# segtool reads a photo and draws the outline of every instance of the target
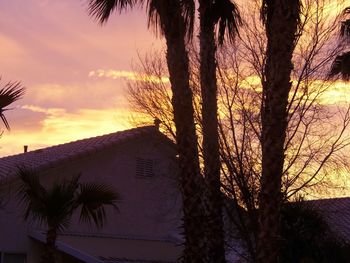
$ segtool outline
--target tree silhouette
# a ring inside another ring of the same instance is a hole
[[[44,187],[39,180],[39,174],[29,169],[21,168],[18,171],[18,176],[20,180],[20,184],[18,192],[18,197],[21,203],[24,204],[24,220],[32,219],[35,222],[47,225],[46,242],[46,247],[41,259],[41,263],[54,263],[55,259],[54,255],[57,236],[58,232],[69,228],[73,213],[80,210],[79,221],[94,223],[97,227],[101,227],[105,224],[106,218],[105,206],[111,206],[117,209],[116,202],[120,200],[119,194],[110,187],[103,184],[95,183],[79,183],[80,176],[74,176],[70,179],[66,179],[59,183],[54,183],[50,189]]]
[[[280,208],[282,200],[281,187],[284,162],[284,145],[286,136],[288,112],[287,108],[289,95],[292,85],[291,78],[291,74],[293,67],[292,58],[297,37],[297,32],[300,19],[300,14],[301,2],[298,0],[264,0],[262,8],[262,17],[265,25],[267,38],[266,59],[264,74],[263,92],[264,102],[261,115],[262,121],[262,165],[261,186],[259,200],[259,224],[258,247],[257,259],[259,263],[278,263],[280,243],[279,237],[280,235]]]
[[[206,230],[208,239],[209,262],[226,262],[225,257],[223,225],[222,210],[223,205],[221,187],[220,169],[219,134],[218,128],[217,81],[216,73],[217,71],[216,62],[216,55],[217,43],[223,44],[225,35],[232,41],[238,32],[238,26],[241,21],[236,5],[229,0],[220,0],[216,1],[208,0],[199,0],[199,6],[200,28],[199,36],[200,48],[200,81],[202,104],[202,117],[203,153],[205,185],[205,200],[208,226]],[[218,31],[217,42],[215,38],[216,26]]]
[[[198,263],[206,261],[205,250],[206,252],[204,221],[204,210],[202,197],[204,184],[203,179],[200,173],[196,133],[194,119],[194,111],[192,103],[192,93],[189,82],[189,64],[188,53],[186,49],[186,41],[192,37],[195,7],[193,0],[146,0],[89,0],[89,11],[91,15],[95,17],[102,23],[106,22],[113,11],[119,11],[145,4],[148,11],[148,27],[153,26],[159,33],[165,37],[167,48],[166,56],[172,92],[173,93],[172,102],[174,113],[174,120],[176,128],[176,140],[179,157],[181,190],[183,203],[184,221],[184,235],[185,239],[183,256],[182,258],[184,262]]]
[[[346,131],[349,126],[349,103],[344,103],[336,106],[328,107],[329,92],[334,88],[334,81],[321,82],[332,60],[342,52],[341,48],[329,50],[338,31],[338,23],[327,15],[327,1],[311,1],[303,6],[304,16],[301,20],[305,28],[300,28],[296,42],[296,49],[293,55],[292,88],[289,94],[287,135],[284,147],[284,164],[281,193],[284,200],[292,199],[297,194],[309,195],[332,194],[340,189],[343,176],[341,172],[348,167],[348,155],[344,147],[348,147],[349,137]],[[265,100],[262,96],[262,85],[264,81],[264,63],[266,59],[266,40],[265,29],[260,22],[258,2],[253,1],[250,5],[242,7],[243,24],[240,30],[240,37],[233,42],[218,48],[217,57],[218,96],[220,132],[220,142],[222,173],[222,187],[226,194],[247,210],[242,216],[249,216],[250,225],[236,217],[234,223],[240,231],[250,260],[256,257],[258,194],[260,190],[261,166],[261,110]],[[132,110],[143,115],[142,121],[136,117],[135,120],[138,125],[157,118],[162,121],[161,127],[171,139],[175,140],[171,100],[171,92],[168,82],[162,78],[168,74],[162,51],[152,51],[141,57],[134,69],[140,77],[148,75],[157,81],[129,81],[129,100]],[[200,80],[199,71],[200,65],[197,46],[190,48],[191,74],[191,88],[193,89],[199,147],[201,151],[202,131],[202,122],[200,94]],[[338,180],[333,179],[336,170]],[[252,232],[251,225],[255,226]]]

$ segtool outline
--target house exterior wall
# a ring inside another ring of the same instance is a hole
[[[120,194],[122,199],[118,204],[119,211],[107,208],[107,223],[104,228],[98,229],[88,224],[81,224],[77,222],[79,217],[75,214],[69,232],[95,235],[116,236],[133,239],[158,240],[169,240],[175,237],[179,230],[181,222],[181,199],[177,179],[177,170],[175,162],[175,150],[169,145],[165,144],[153,137],[134,139],[117,146],[77,159],[62,164],[46,171],[41,175],[41,179],[47,186],[64,177],[70,177],[77,174],[81,174],[81,182],[98,182],[113,186]],[[11,252],[24,252],[28,254],[28,263],[38,262],[38,253],[32,240],[28,236],[29,229],[38,227],[32,224],[25,223],[22,218],[22,209],[19,205],[13,190],[10,198],[6,196],[6,207],[0,210],[0,251]],[[152,177],[143,178],[136,175],[136,158],[141,158],[153,160],[154,173]]]
[[[87,157],[74,162],[68,166],[58,168],[48,176],[44,176],[49,179],[58,178],[63,175],[70,176],[81,173],[81,181],[90,182],[101,182],[105,184],[113,186],[120,194],[122,199],[118,204],[119,211],[112,209],[107,210],[108,216],[108,220],[102,229],[98,229],[88,224],[77,224],[77,214],[75,222],[69,231],[86,233],[124,236],[133,238],[158,239],[167,239],[169,235],[175,231],[179,225],[181,216],[181,201],[176,179],[177,175],[176,165],[169,160],[175,156],[172,148],[167,149],[156,141],[142,140],[138,140],[94,155],[92,158]],[[141,178],[136,175],[136,158],[141,158],[139,157],[154,160],[154,176],[150,178]]]

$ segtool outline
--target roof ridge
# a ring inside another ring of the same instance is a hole
[[[315,202],[324,201],[328,201],[343,200],[350,199],[350,196],[346,196],[348,197],[337,197],[331,198],[333,197],[326,198],[316,199],[308,200],[304,200],[304,202]]]
[[[143,129],[147,129],[154,128],[154,126],[152,125],[149,125],[145,126],[135,127],[130,129],[118,131],[100,135],[90,137],[66,142],[64,143],[60,143],[56,145],[53,145],[45,147],[30,151],[24,153],[24,152],[19,153],[2,157],[0,157],[0,160],[3,159],[17,156],[25,154],[37,152],[41,152],[45,150],[59,147],[65,145],[81,142],[88,141],[94,139],[111,136],[112,135],[116,135],[119,133],[126,133],[134,131]]]
[[[58,165],[62,162],[69,161],[82,157],[86,155],[92,154],[110,147],[113,147],[123,143],[127,142],[131,139],[135,139],[142,135],[158,135],[165,139],[167,137],[160,132],[155,126],[143,126],[121,131],[117,131],[115,132],[77,140],[47,147],[27,152],[0,158],[0,179],[5,178],[15,173],[14,170],[18,167],[24,166],[34,170],[39,169],[46,169]]]

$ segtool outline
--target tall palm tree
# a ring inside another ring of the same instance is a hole
[[[262,17],[265,24],[267,39],[266,59],[264,73],[262,115],[262,168],[261,187],[259,199],[259,224],[258,247],[258,262],[263,263],[275,263],[279,262],[280,241],[280,211],[282,198],[281,193],[281,183],[284,161],[284,144],[286,136],[287,120],[287,111],[288,97],[292,86],[291,77],[291,72],[293,67],[292,58],[295,46],[297,30],[300,22],[300,11],[301,5],[300,0],[264,0],[262,8]]]
[[[0,89],[0,117],[7,130],[10,130],[10,126],[4,114],[5,111],[10,110],[6,107],[23,97],[25,90],[25,89],[21,84],[20,82],[8,82],[4,87]]]
[[[170,77],[170,82],[173,95],[172,100],[176,130],[176,140],[179,157],[180,173],[180,180],[183,203],[184,237],[185,238],[183,255],[182,260],[185,262],[198,263],[206,261],[203,253],[205,250],[204,229],[203,225],[204,219],[204,210],[202,197],[203,187],[203,179],[200,174],[196,132],[194,118],[194,111],[192,103],[192,92],[190,88],[189,75],[189,62],[188,53],[186,49],[186,41],[192,35],[195,7],[194,0],[89,0],[89,6],[90,14],[98,19],[102,23],[106,22],[113,11],[119,11],[131,8],[138,4],[145,5],[148,11],[148,25],[153,26],[165,37],[167,48],[167,52],[166,56],[168,69]]]
[[[41,263],[54,263],[55,259],[54,255],[55,249],[55,245],[58,232],[67,229],[69,226],[73,213],[80,210],[80,215],[79,220],[81,221],[94,223],[98,227],[102,227],[106,220],[105,206],[111,206],[116,208],[116,203],[120,198],[117,192],[110,187],[103,184],[89,183],[79,183],[80,176],[75,176],[70,179],[65,180],[59,183],[55,183],[50,189],[45,188],[39,181],[39,176],[36,172],[27,169],[21,168],[18,172],[20,183],[18,194],[20,201],[25,206],[24,213],[24,220],[32,219],[35,222],[46,225],[48,229],[46,235],[46,248],[41,259]]]
[[[217,101],[216,55],[217,43],[215,39],[215,30],[218,25],[218,43],[222,45],[226,31],[228,31],[229,40],[233,40],[238,31],[238,25],[241,20],[236,5],[229,0],[199,0],[200,34],[199,32],[200,46],[200,78],[202,105],[203,152],[204,166],[204,171],[206,186],[205,204],[206,204],[208,249],[209,262],[225,262],[224,235],[223,227],[222,208],[223,204],[221,191],[220,170],[221,165],[220,161],[219,146],[218,119],[217,114],[218,110]]]

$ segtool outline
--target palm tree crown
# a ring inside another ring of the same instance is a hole
[[[6,108],[6,107],[23,97],[25,90],[25,89],[21,84],[20,82],[8,82],[4,87],[0,89],[0,117],[7,130],[11,130],[8,122],[4,114],[5,111],[10,109]]]
[[[105,206],[108,205],[117,208],[116,203],[120,198],[119,194],[110,187],[103,184],[93,183],[79,183],[80,175],[72,177],[72,178],[53,185],[51,189],[47,189],[40,183],[38,174],[31,170],[21,168],[18,172],[21,182],[18,193],[20,200],[25,206],[24,219],[30,218],[41,224],[44,223],[50,228],[54,228],[58,230],[63,230],[69,227],[71,218],[74,212],[80,209],[80,221],[84,221],[93,222],[97,227],[102,227],[106,220]]]
[[[217,35],[218,42],[221,46],[224,41],[224,37],[227,36],[228,41],[232,42],[239,31],[239,26],[243,23],[238,9],[236,4],[230,0],[219,0],[215,1],[212,1],[212,8],[208,9],[208,14],[203,14],[210,19],[212,19],[213,23],[217,26],[217,30],[218,34]]]
[[[176,1],[180,2],[187,32],[188,39],[190,39],[192,35],[194,26],[195,2],[192,0],[166,0],[168,1],[160,0],[89,0],[88,10],[91,16],[94,17],[102,24],[106,23],[113,12],[118,12],[126,11],[135,7],[136,6],[144,7],[145,5],[148,15],[148,27],[154,27],[156,31],[163,35],[172,22],[172,17],[171,10],[172,2]]]
[[[70,225],[71,218],[74,212],[80,209],[80,216],[78,220],[92,222],[98,227],[102,227],[106,220],[105,205],[117,208],[116,203],[120,198],[117,192],[110,187],[102,184],[94,183],[79,183],[80,175],[64,180],[59,183],[55,182],[50,189],[45,188],[39,181],[39,174],[32,170],[21,168],[17,171],[20,179],[20,183],[18,191],[18,197],[25,207],[24,212],[24,220],[32,219],[35,222],[46,225],[48,229],[46,235],[46,246],[41,259],[41,263],[55,263],[55,245],[58,232],[67,229]]]

